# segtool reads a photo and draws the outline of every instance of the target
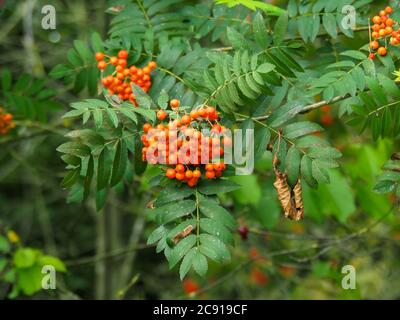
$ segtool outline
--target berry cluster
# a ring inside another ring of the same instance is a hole
[[[15,123],[13,122],[13,118],[12,114],[8,113],[5,113],[3,108],[0,107],[0,135],[7,135],[10,130],[14,128],[15,128]]]
[[[142,88],[144,92],[148,92],[151,86],[151,72],[157,67],[156,62],[150,61],[147,66],[143,68],[139,68],[135,66],[127,66],[128,51],[124,50],[120,50],[117,56],[108,56],[101,52],[96,53],[95,57],[98,62],[98,68],[101,70],[106,70],[108,63],[116,68],[115,69],[112,74],[102,78],[102,83],[105,88],[107,88],[110,95],[117,95],[122,100],[128,100],[136,105],[135,97],[132,91],[131,84],[133,83]],[[104,61],[107,57],[108,62]]]
[[[153,165],[162,164],[166,165],[165,172],[166,177],[187,183],[191,187],[195,187],[203,175],[206,179],[214,179],[222,176],[222,172],[226,169],[225,163],[220,159],[224,154],[224,147],[232,146],[232,139],[227,133],[227,129],[218,123],[219,118],[218,113],[214,107],[204,106],[196,108],[189,113],[183,112],[179,110],[180,100],[174,99],[170,101],[171,110],[159,110],[157,113],[158,124],[154,127],[148,123],[144,124],[143,129],[142,142],[144,146],[142,149],[142,160]]]
[[[370,52],[369,57],[372,61],[376,57],[376,53],[381,56],[386,56],[388,51],[387,48],[387,42],[389,38],[390,44],[394,46],[398,45],[400,42],[400,34],[399,29],[395,30],[394,29],[398,24],[394,20],[390,18],[390,15],[394,10],[389,6],[380,11],[379,15],[373,17],[372,20],[373,24],[372,29],[372,34],[370,29]]]

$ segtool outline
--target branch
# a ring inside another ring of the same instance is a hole
[[[221,47],[212,49],[214,51],[230,51],[234,49],[233,47],[229,46],[225,47]],[[353,30],[353,32],[360,32],[369,30],[369,27],[367,26],[363,26],[365,27],[360,27]],[[302,40],[302,38],[301,36],[297,36],[293,38],[286,38],[285,41],[296,40]],[[329,36],[329,34],[325,33],[321,33],[316,36],[318,37],[322,37]],[[267,30],[267,33],[273,35],[273,31],[271,30]],[[341,30],[340,32],[339,30],[338,35],[340,35],[344,34]]]
[[[330,100],[325,100],[305,106],[301,112],[301,113],[305,113],[324,106],[342,101],[351,97],[351,95],[347,95],[343,96],[337,96]],[[253,120],[258,121],[266,120],[270,117],[271,113],[269,114],[257,117],[247,117]],[[237,119],[236,122],[242,122],[247,118],[240,118],[242,119]]]
[[[152,247],[154,246],[150,245],[147,245],[143,244],[141,245],[133,246],[114,251],[115,252],[110,252],[100,256],[93,256],[85,257],[74,260],[66,260],[65,263],[68,267],[73,267],[88,264],[94,263],[98,261],[105,260],[113,258],[127,254],[133,251],[145,249]]]

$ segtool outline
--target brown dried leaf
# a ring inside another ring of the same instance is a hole
[[[194,227],[191,225],[189,225],[181,232],[175,235],[172,239],[172,241],[176,244],[182,239],[186,237],[193,231]]]
[[[283,173],[277,168],[278,160],[276,155],[273,160],[274,169],[276,177],[274,184],[278,194],[278,198],[280,202],[286,218],[297,221],[302,219],[304,215],[304,209],[302,197],[302,191],[300,178],[297,182],[295,186],[292,190],[288,183],[287,179],[287,175]]]

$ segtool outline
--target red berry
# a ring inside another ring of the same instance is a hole
[[[157,118],[161,121],[162,121],[167,117],[167,113],[163,110],[159,110],[157,113]]]
[[[103,70],[105,70],[107,66],[107,63],[104,61],[99,61],[97,67],[98,65],[98,69]]]
[[[97,52],[95,55],[95,59],[98,61],[102,61],[104,58],[104,54],[101,52]]]
[[[128,55],[128,51],[124,50],[120,50],[118,53],[118,58],[123,59],[127,59]]]
[[[170,179],[174,179],[176,175],[176,173],[174,169],[167,169],[166,174],[166,176]]]
[[[238,228],[238,232],[240,235],[242,240],[247,240],[248,236],[249,230],[246,226],[241,226]]]
[[[180,101],[178,99],[174,99],[170,101],[170,104],[171,108],[175,109],[179,108],[180,104]]]

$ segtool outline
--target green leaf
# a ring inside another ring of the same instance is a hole
[[[59,258],[53,256],[45,255],[44,255],[39,257],[38,262],[41,266],[49,265],[54,267],[56,271],[63,272],[67,272],[67,269],[65,265]]]
[[[198,248],[192,248],[184,257],[180,266],[180,279],[183,280],[186,275],[189,271],[192,265],[193,259],[195,256],[198,250]]]
[[[229,180],[225,179],[215,179],[217,180],[213,180],[199,183],[198,188],[199,192],[205,195],[211,195],[221,193],[227,193],[235,190],[241,187],[237,184]]]
[[[136,125],[138,122],[138,121],[137,117],[132,109],[132,107],[125,107],[121,106],[119,109],[120,114],[121,113],[129,119],[133,121]]]
[[[87,146],[79,142],[66,142],[58,147],[56,150],[59,152],[74,155],[83,157],[86,156],[90,154],[90,148]]]
[[[336,19],[333,13],[327,13],[322,16],[324,29],[325,29],[328,34],[333,38],[336,39],[338,34],[337,32],[337,28]]]
[[[29,267],[33,266],[36,260],[36,253],[33,249],[29,248],[20,248],[14,253],[13,260],[14,263],[17,268],[29,268]]]
[[[155,109],[156,107],[150,96],[145,93],[142,88],[134,84],[132,84],[131,87],[132,87],[132,91],[139,106],[140,107],[144,109]]]
[[[92,155],[90,155],[87,167],[87,171],[85,175],[84,184],[84,199],[87,199],[88,195],[89,196],[92,180],[94,172],[94,159]]]
[[[330,182],[329,175],[327,171],[319,166],[317,162],[313,161],[312,164],[312,173],[313,177],[317,180],[317,182],[322,184],[326,184]]]
[[[268,73],[275,69],[275,66],[273,64],[269,63],[263,63],[265,64],[261,64],[257,69],[257,72],[266,74],[267,73]]]
[[[270,141],[271,135],[269,129],[263,126],[256,126],[254,133],[255,138],[254,145],[254,156],[255,160],[261,158],[266,151],[267,146]]]
[[[77,168],[77,169],[69,171],[65,177],[63,179],[61,183],[61,187],[64,188],[68,188],[72,186],[77,180],[79,178],[80,168]]]
[[[340,55],[347,56],[361,61],[367,59],[367,56],[363,53],[359,51],[353,50],[350,50],[342,52],[341,51]]]
[[[106,112],[108,116],[108,117],[115,128],[117,128],[119,124],[118,116],[117,115],[115,111],[111,108],[107,108],[106,111]]]
[[[159,207],[171,202],[181,200],[193,195],[194,192],[192,188],[188,187],[180,187],[172,186],[164,189],[160,192],[154,204],[155,207]]]
[[[2,88],[4,92],[9,91],[11,88],[12,81],[12,77],[11,73],[9,69],[4,68],[2,72],[1,79]]]
[[[309,186],[315,188],[317,185],[317,183],[313,176],[312,169],[312,163],[311,159],[307,156],[303,156],[301,162],[301,176],[302,176]]]
[[[234,229],[237,225],[235,220],[232,216],[226,209],[219,205],[214,201],[205,198],[201,198],[200,205],[200,209],[203,214],[211,219],[217,221],[231,229]]]
[[[195,245],[197,237],[195,235],[191,234],[180,241],[178,243],[171,251],[169,257],[168,256],[169,268],[171,269],[188,253],[191,248]]]
[[[95,32],[91,34],[91,43],[93,48],[95,52],[102,52],[104,49],[104,44],[99,33]]]
[[[93,117],[95,124],[96,128],[98,129],[102,128],[103,122],[103,114],[101,109],[97,108],[96,108],[94,109],[93,110]]]
[[[218,221],[208,218],[203,218],[201,219],[200,220],[200,228],[207,233],[214,235],[220,238],[223,242],[227,243],[231,243],[233,242],[233,238],[231,233],[223,224]]]
[[[309,150],[308,155],[308,156],[312,158],[316,158],[325,159],[325,158],[330,159],[337,159],[341,157],[342,157],[342,155],[340,151],[335,148],[331,147],[324,147],[322,148],[313,148]]]
[[[292,146],[288,151],[285,162],[286,172],[288,176],[288,180],[290,185],[293,186],[295,185],[298,179],[299,175],[299,171],[301,159],[300,153],[298,149],[294,146]]]
[[[10,248],[9,242],[8,242],[6,238],[1,235],[0,236],[0,252],[5,253],[9,252]]]
[[[202,246],[200,248],[201,253],[205,254],[205,255],[214,260],[221,262],[229,262],[231,258],[230,252],[226,246],[220,239],[215,236],[207,234],[200,234],[200,242]],[[209,250],[204,250],[204,246],[205,247]]]
[[[201,253],[197,250],[193,258],[193,262],[192,262],[194,270],[201,276],[204,277],[206,274],[208,269],[208,265],[206,257]]]
[[[149,245],[155,244],[157,242],[166,235],[168,230],[163,226],[165,225],[162,225],[157,228],[150,234],[148,238],[147,243]]]
[[[284,128],[283,132],[284,136],[288,139],[294,139],[316,132],[320,132],[325,130],[318,124],[311,122],[305,121],[303,122],[297,122],[289,125]]]
[[[253,22],[253,26],[254,36],[257,43],[261,48],[265,48],[268,46],[269,42],[268,36],[266,30],[266,26],[265,21],[261,13],[257,12],[254,18]]]
[[[177,202],[171,203],[155,209],[153,209],[153,214],[157,216],[157,220],[161,223],[166,224],[173,221],[177,219],[188,215],[193,212],[196,208],[196,203],[192,200],[185,200]]]
[[[277,20],[274,29],[274,44],[277,46],[279,46],[283,41],[288,28],[288,15],[287,13],[283,13]]]
[[[110,186],[112,187],[119,183],[122,179],[124,175],[126,168],[128,156],[127,152],[127,148],[125,142],[122,140],[118,140],[114,159],[113,164],[111,178]]]
[[[157,122],[156,121],[156,112],[155,114],[154,110],[143,109],[139,107],[134,109],[135,112],[141,115],[152,122],[153,123]]]
[[[109,167],[106,163],[107,157],[107,150],[105,147],[100,154],[98,158],[97,179],[97,189],[98,191],[102,190],[106,188],[109,182],[110,177],[110,173],[111,171]]]
[[[86,111],[84,110],[72,110],[68,112],[61,117],[63,118],[75,118],[80,116]]]

